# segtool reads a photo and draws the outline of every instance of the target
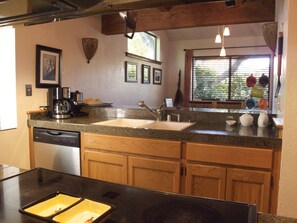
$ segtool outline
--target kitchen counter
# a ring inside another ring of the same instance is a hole
[[[22,169],[12,166],[4,164],[0,164],[0,180],[6,178],[8,178],[21,173],[27,171],[23,169]]]
[[[1,215],[0,222],[26,223],[43,222],[34,217],[23,214],[19,212],[20,208],[33,202],[39,200],[57,192],[57,191],[75,196],[109,204],[116,207],[105,223],[142,223],[189,222],[220,222],[222,218],[225,222],[256,223],[257,214],[255,206],[241,203],[222,201],[160,192],[147,190],[90,179],[39,168],[0,181],[0,187],[2,194],[0,202],[0,211]],[[203,217],[205,221],[197,221]]]
[[[43,114],[38,114],[36,115],[31,115],[30,119],[28,119],[28,126],[35,127],[45,128],[65,130],[103,134],[121,136],[161,139],[203,143],[250,147],[281,149],[282,140],[278,136],[278,130],[271,125],[266,128],[259,128],[255,125],[248,127],[242,127],[238,124],[234,126],[227,126],[224,121],[218,122],[212,122],[211,118],[209,118],[210,122],[192,120],[196,123],[192,126],[182,131],[160,130],[147,129],[104,126],[93,125],[92,123],[103,121],[117,117],[110,117],[105,115],[97,116],[92,115],[88,117],[78,117],[61,120],[52,119],[47,117]],[[135,118],[144,118],[142,117],[136,116]]]
[[[180,223],[183,216],[188,219],[191,215],[189,210],[194,210],[201,215],[200,209],[204,209],[208,211],[214,209],[217,216],[226,216],[225,223],[242,223],[247,222],[247,216],[251,217],[251,223],[253,218],[251,213],[255,213],[254,206],[233,202],[227,202],[180,195],[146,190],[127,186],[114,184],[82,177],[61,173],[40,168],[36,169],[6,178],[0,180],[0,189],[2,198],[0,201],[0,222],[6,223],[10,222],[19,223],[29,223],[45,222],[33,217],[22,214],[18,211],[21,207],[58,191],[97,201],[114,205],[116,207],[114,212],[110,215],[106,223],[133,223],[150,222],[148,219],[158,218],[158,223],[161,223],[168,219],[168,211],[177,207],[176,213]],[[297,219],[287,218],[266,214],[258,213],[258,223],[297,223]],[[240,216],[234,217],[240,211]],[[169,221],[173,223],[176,221]]]

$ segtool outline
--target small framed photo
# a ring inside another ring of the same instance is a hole
[[[61,83],[61,64],[62,50],[49,47],[40,45],[36,45],[36,88],[40,88],[59,87]]]
[[[128,82],[137,82],[137,76],[138,64],[136,63],[126,61],[125,64],[125,81]]]
[[[150,72],[151,70],[149,65],[146,65],[142,64],[142,83],[145,84],[150,84],[150,78],[151,74]]]
[[[157,68],[153,68],[153,84],[156,84],[161,85],[162,79],[162,70]]]

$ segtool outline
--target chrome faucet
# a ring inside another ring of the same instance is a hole
[[[143,100],[141,100],[141,102],[140,100],[138,104],[141,108],[142,107],[149,111],[149,113],[151,113],[157,120],[158,121],[162,120],[161,119],[161,110],[163,106],[163,103],[160,108],[155,111],[145,104]]]
[[[171,117],[173,116],[177,116],[176,117],[177,122],[180,122],[180,114],[170,113],[172,114],[168,114],[167,117],[167,121],[172,121]]]

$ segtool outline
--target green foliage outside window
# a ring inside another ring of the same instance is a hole
[[[253,74],[257,78],[261,77],[262,73],[263,73],[269,76],[270,64],[270,60],[269,56],[244,56],[234,58],[230,57],[229,59],[223,58],[224,59],[212,58],[195,58],[193,62],[192,95],[192,100],[199,100],[203,99],[208,100],[245,100],[250,97],[251,88],[246,86],[246,78]],[[264,91],[264,98],[268,99],[269,85],[263,89]]]

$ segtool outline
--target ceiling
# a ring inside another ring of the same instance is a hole
[[[166,32],[167,36],[170,41],[189,40],[200,39],[207,39],[214,38],[218,31],[218,27],[219,27],[221,33],[222,32],[223,26],[207,26],[209,27],[200,27],[192,28],[178,29],[166,30]],[[245,24],[240,24],[228,25],[229,29],[230,29],[231,37],[243,37],[262,36],[262,25],[265,23],[249,23]]]

